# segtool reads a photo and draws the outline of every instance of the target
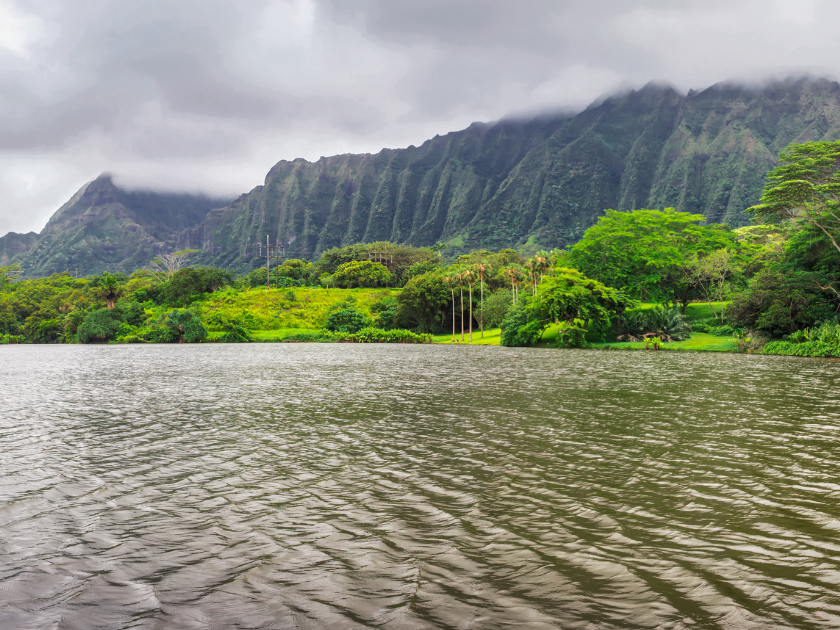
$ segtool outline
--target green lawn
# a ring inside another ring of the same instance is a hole
[[[466,345],[500,345],[501,332],[500,328],[489,329],[484,331],[484,336],[482,339],[480,330],[474,330],[472,343],[469,342],[469,333],[465,332],[464,337],[465,341],[463,343]],[[450,333],[442,335],[437,335],[433,337],[433,343],[452,344],[452,335]],[[456,335],[456,344],[462,344],[459,330]]]

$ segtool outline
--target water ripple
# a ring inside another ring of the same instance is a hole
[[[427,346],[254,345],[162,347],[2,347],[0,369],[0,628],[379,628],[407,630],[434,628],[824,628],[840,626],[840,363],[774,357],[657,353],[622,353]]]

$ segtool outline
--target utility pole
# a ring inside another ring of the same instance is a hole
[[[267,270],[267,288],[270,288],[270,249],[269,234],[266,237],[266,248]]]

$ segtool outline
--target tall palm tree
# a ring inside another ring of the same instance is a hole
[[[525,267],[527,271],[528,277],[530,278],[532,287],[532,295],[536,295],[537,285],[537,281],[536,279],[539,273],[539,268],[537,262],[532,258],[525,263]]]
[[[455,297],[454,290],[455,282],[453,276],[446,276],[442,279],[449,287],[451,291],[452,301],[452,342],[456,342],[455,335]]]
[[[460,290],[461,321],[461,342],[465,341],[464,340],[464,317],[463,296],[463,292],[464,280],[462,272],[458,272],[454,274],[454,279]]]
[[[472,292],[476,277],[475,271],[467,269],[462,272],[462,274],[464,281],[468,286],[469,294],[469,341],[472,342]]]
[[[515,265],[509,265],[504,271],[508,276],[511,283],[512,288],[513,300],[513,305],[515,305],[517,300],[518,287],[520,275],[520,269]]]
[[[542,281],[544,273],[550,267],[549,260],[549,254],[544,250],[542,250],[537,253],[535,257],[535,261],[539,269],[540,275],[540,281]]]
[[[481,315],[480,320],[481,338],[483,338],[483,327],[484,323],[483,321],[484,309],[483,305],[484,301],[484,283],[487,275],[491,272],[491,268],[489,264],[484,262],[481,262],[474,267],[480,280],[481,286],[481,303],[480,311]]]

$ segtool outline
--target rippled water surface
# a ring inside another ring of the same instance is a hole
[[[840,363],[775,357],[669,353],[515,350],[488,347],[312,345],[281,345],[149,347],[0,347],[0,628],[530,628],[806,628],[840,627]]]

